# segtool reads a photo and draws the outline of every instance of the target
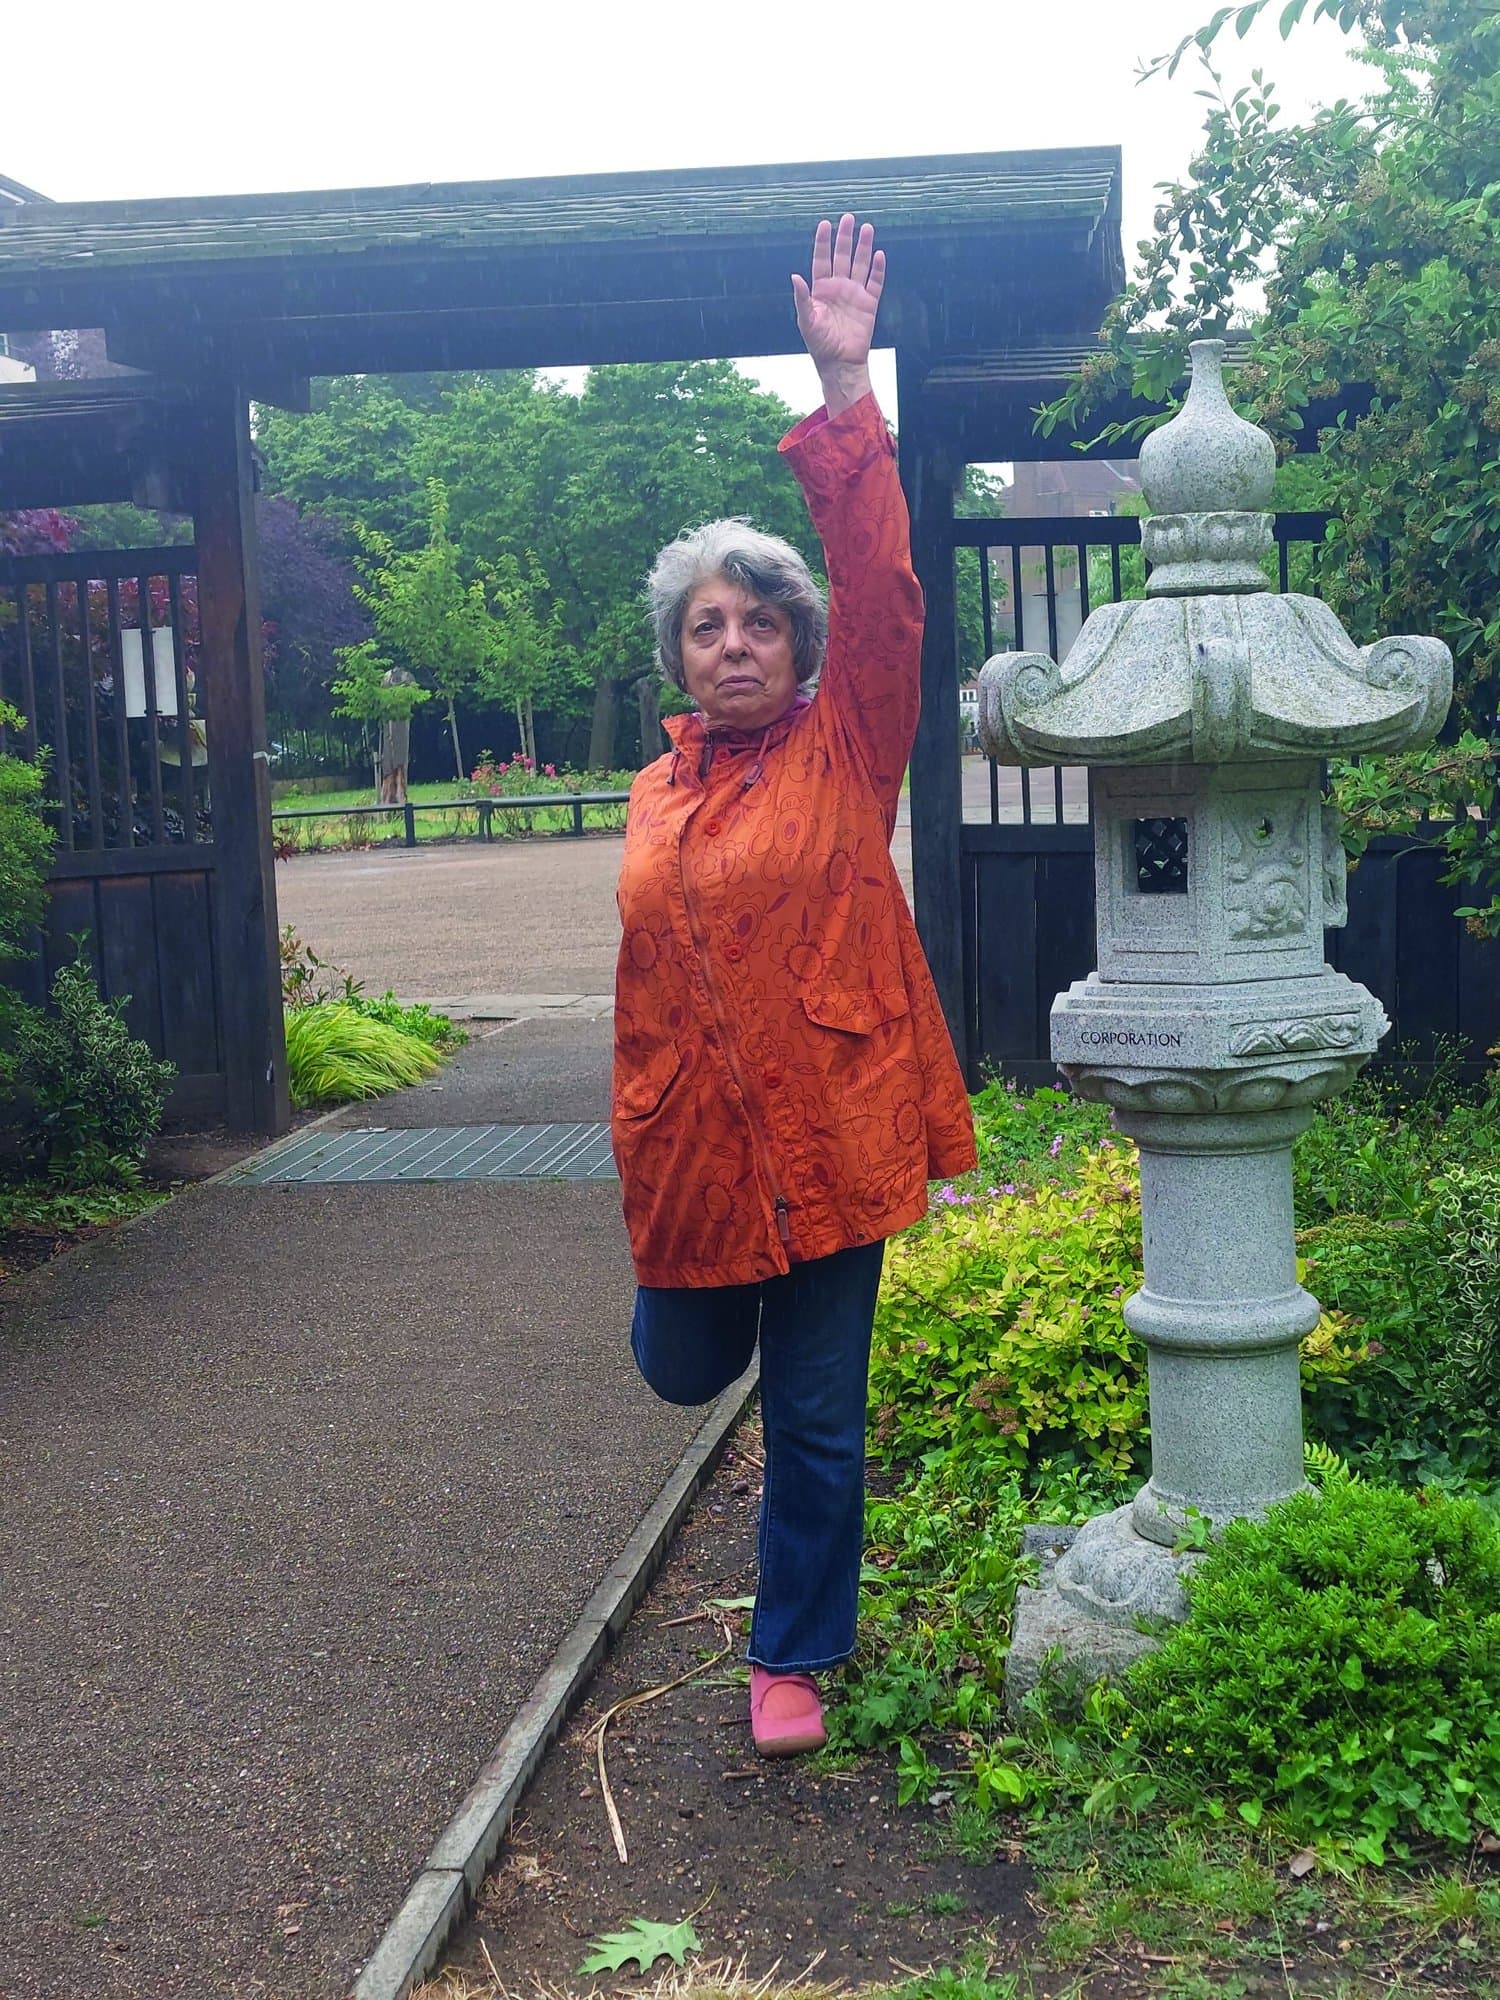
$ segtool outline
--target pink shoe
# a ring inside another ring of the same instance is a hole
[[[752,1735],[757,1752],[764,1757],[792,1756],[818,1750],[827,1742],[822,1706],[816,1681],[808,1673],[777,1674],[752,1664],[750,1685]]]

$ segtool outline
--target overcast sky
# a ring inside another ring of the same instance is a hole
[[[1212,0],[920,0],[855,8],[847,0],[621,1],[546,6],[458,5],[452,0],[158,0],[72,0],[70,5],[7,6],[0,34],[0,172],[59,200],[95,200],[1120,143],[1123,148],[1126,253],[1150,225],[1155,183],[1185,170],[1204,111],[1186,64],[1174,82],[1136,83],[1136,67],[1203,22]],[[1272,8],[1246,41],[1220,43],[1226,74],[1235,83],[1263,65],[1289,113],[1358,90],[1362,75],[1332,23],[1307,24],[1282,44]],[[774,360],[753,370],[801,409],[816,400],[807,364]],[[894,409],[893,384],[883,375],[882,398]]]

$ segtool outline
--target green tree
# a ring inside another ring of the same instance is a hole
[[[1246,318],[1252,347],[1231,385],[1244,410],[1289,449],[1319,408],[1340,412],[1320,428],[1314,485],[1335,519],[1319,558],[1319,586],[1358,640],[1398,631],[1437,632],[1453,646],[1457,669],[1452,739],[1429,756],[1338,772],[1341,799],[1364,832],[1415,824],[1427,805],[1452,813],[1451,878],[1477,885],[1469,916],[1477,930],[1500,930],[1500,828],[1479,831],[1472,812],[1490,807],[1497,769],[1496,713],[1500,676],[1500,5],[1490,0],[1291,0],[1279,12],[1283,32],[1320,15],[1361,33],[1372,86],[1361,99],[1336,102],[1300,125],[1284,123],[1265,75],[1228,93],[1209,55],[1228,26],[1245,33],[1267,1],[1224,8],[1146,73],[1171,75],[1186,55],[1197,55],[1211,84],[1203,145],[1184,180],[1167,186],[1131,285],[1106,318],[1099,351],[1041,420],[1045,430],[1078,426],[1122,390],[1166,410],[1181,384],[1188,340]],[[1136,438],[1159,417],[1149,416],[1101,433]]]
[[[482,384],[450,399],[426,440],[450,489],[453,532],[468,561],[482,568],[504,554],[523,564],[536,561],[550,601],[537,614],[555,618],[558,643],[592,702],[588,763],[595,768],[615,768],[622,699],[654,674],[650,635],[640,602],[642,582],[656,553],[668,539],[715,516],[744,515],[817,558],[816,545],[797,488],[776,449],[793,413],[725,361],[596,368],[579,398],[546,389],[521,397],[511,385]]]
[[[347,678],[366,690],[375,660],[408,668],[444,701],[458,781],[466,777],[456,711],[457,703],[474,692],[491,657],[495,641],[483,581],[462,574],[458,549],[448,533],[448,494],[440,481],[434,479],[427,486],[428,531],[425,545],[414,551],[397,550],[386,536],[365,528],[361,536],[367,556],[368,581],[357,593],[370,612],[380,644],[378,652],[354,648]]]
[[[484,581],[492,619],[489,651],[478,672],[478,691],[514,708],[523,753],[535,768],[538,761],[534,707],[539,699],[545,703],[582,678],[560,640],[560,612],[534,556],[529,556],[525,568],[507,553],[498,556]]]
[[[384,536],[394,548],[417,548],[428,523],[423,478],[413,470],[413,453],[428,421],[425,411],[396,393],[380,378],[338,377],[317,384],[311,413],[293,413],[261,406],[256,409],[255,441],[264,466],[264,490],[293,498],[302,510],[339,521],[355,551],[360,529]]]

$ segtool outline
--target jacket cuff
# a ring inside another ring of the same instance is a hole
[[[777,449],[795,464],[805,458],[836,456],[852,467],[880,455],[893,457],[896,449],[873,391],[836,417],[830,417],[824,406],[803,419],[784,436]]]

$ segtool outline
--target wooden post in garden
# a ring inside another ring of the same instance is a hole
[[[956,612],[952,531],[957,470],[950,453],[925,431],[920,416],[921,363],[910,353],[898,348],[899,464],[911,516],[913,564],[926,606],[921,669],[921,714],[910,764],[911,838],[915,920],[954,1044],[967,1071],[968,1061],[961,910],[960,830],[962,819],[962,774],[959,753],[959,694],[956,660]]]
[[[270,790],[247,401],[238,383],[225,377],[201,380],[195,391],[194,511],[201,641],[200,688],[206,720],[215,858],[216,943],[222,999],[227,1122],[231,1129],[275,1136],[290,1124],[270,810]]]

